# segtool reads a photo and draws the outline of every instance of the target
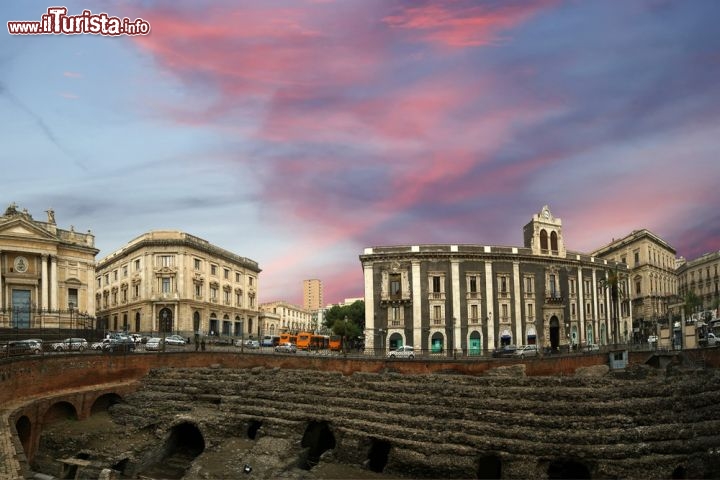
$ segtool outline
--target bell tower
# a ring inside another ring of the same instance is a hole
[[[527,248],[531,248],[534,255],[543,255],[561,258],[566,258],[566,252],[562,230],[562,220],[554,216],[546,204],[538,213],[534,214],[530,222],[523,227],[524,245]]]

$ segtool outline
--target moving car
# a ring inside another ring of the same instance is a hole
[[[236,346],[241,347],[239,346],[244,346],[244,348],[255,349],[259,349],[260,347],[260,342],[257,340],[252,340],[250,339],[243,342],[241,341],[243,340],[236,340],[235,345]]]
[[[514,353],[514,356],[518,357],[523,358],[531,356],[537,356],[538,352],[537,345],[527,345],[517,348]]]
[[[387,356],[389,358],[404,358],[413,359],[415,355],[414,352],[414,347],[409,345],[398,346],[395,350],[388,351]]]
[[[107,338],[100,341],[91,343],[89,348],[93,350],[104,350],[104,346],[111,341]]]
[[[67,338],[59,342],[52,344],[51,349],[58,352],[69,351],[79,351],[81,352],[90,347],[86,339],[82,338]]]
[[[291,343],[282,343],[275,347],[275,351],[277,352],[288,353],[296,353],[297,351],[295,344]]]

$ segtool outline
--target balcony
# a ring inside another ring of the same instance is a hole
[[[550,296],[545,298],[545,303],[549,305],[559,305],[564,303],[564,298],[563,296],[553,295],[555,296]]]
[[[469,317],[468,320],[468,324],[474,325],[475,324],[481,324],[482,320],[480,317]]]
[[[431,320],[431,324],[434,326],[441,326],[445,324],[445,318],[432,318]]]
[[[400,328],[404,327],[404,321],[402,320],[394,319],[389,321],[388,326],[394,328]]]
[[[391,305],[395,306],[406,305],[410,305],[412,302],[411,298],[409,294],[400,296],[398,295],[393,295],[383,294],[380,299],[381,305]]]
[[[445,300],[445,293],[443,292],[430,292],[429,295],[429,299],[432,300]]]
[[[481,298],[480,292],[467,292],[466,297],[466,299],[471,300],[477,300]]]

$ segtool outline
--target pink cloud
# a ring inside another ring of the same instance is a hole
[[[75,72],[65,71],[64,73],[63,71],[63,76],[69,78],[82,78],[82,74]]]
[[[68,93],[62,92],[64,93],[60,93],[60,96],[67,99],[74,100],[81,98],[78,95],[70,93]]]
[[[495,44],[502,42],[500,33],[522,23],[540,11],[556,3],[555,1],[535,2],[500,2],[497,7],[454,1],[441,4],[432,3],[424,5],[406,7],[396,14],[386,16],[383,21],[392,27],[421,32],[421,38],[425,41],[450,47],[471,47]]]

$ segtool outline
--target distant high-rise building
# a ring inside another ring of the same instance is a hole
[[[323,290],[322,281],[317,279],[303,280],[303,305],[305,309],[312,311],[320,309],[323,304]]]

